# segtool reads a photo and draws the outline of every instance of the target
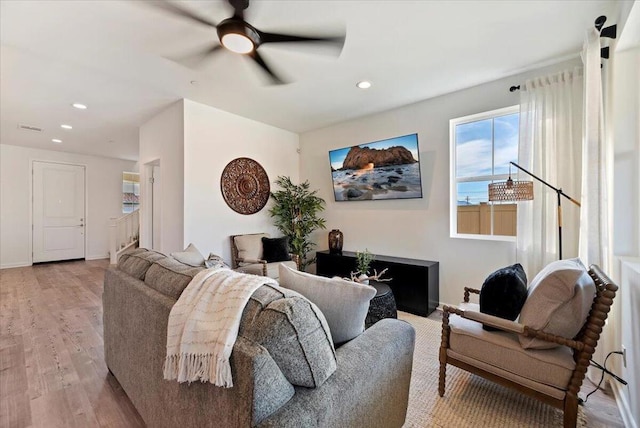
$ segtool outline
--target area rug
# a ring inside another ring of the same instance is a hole
[[[416,339],[408,411],[404,428],[449,427],[563,427],[563,413],[559,410],[516,392],[490,382],[451,365],[447,366],[446,388],[444,397],[439,397],[438,392],[439,363],[438,356],[441,334],[441,320],[434,314],[428,318],[421,317],[399,311],[398,317],[412,324],[416,331]],[[587,423],[582,408],[579,408],[578,427],[586,427]]]

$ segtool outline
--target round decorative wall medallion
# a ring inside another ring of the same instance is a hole
[[[239,213],[244,214],[252,214],[261,210],[266,204],[269,198],[270,192],[270,188],[269,179],[265,171],[259,163],[249,158],[242,157],[233,160],[227,164],[222,173],[221,180],[221,189],[223,197],[230,208]]]

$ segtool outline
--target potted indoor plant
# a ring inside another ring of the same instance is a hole
[[[275,219],[275,225],[288,239],[291,252],[299,257],[301,271],[305,270],[307,266],[315,261],[315,257],[307,259],[307,255],[316,244],[310,240],[311,233],[318,229],[325,229],[325,220],[317,215],[324,210],[325,201],[316,195],[317,190],[311,191],[308,180],[298,185],[292,183],[289,177],[280,176],[274,183],[283,189],[269,193],[274,202],[268,213]]]
[[[375,257],[367,248],[363,251],[356,251],[356,257],[357,271],[354,275],[360,282],[368,284],[370,263],[371,264]]]

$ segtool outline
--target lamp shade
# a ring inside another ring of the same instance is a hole
[[[533,191],[533,181],[520,181],[509,178],[507,181],[488,184],[488,197],[489,201],[518,201],[533,200],[534,196]]]

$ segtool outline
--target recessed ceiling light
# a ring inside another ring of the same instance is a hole
[[[55,143],[62,143],[62,140],[58,139],[52,139],[51,141]]]
[[[83,104],[79,103],[74,103],[71,105],[75,108],[83,110],[88,108],[87,107],[87,106]]]
[[[367,89],[371,87],[372,86],[371,82],[364,80],[366,81],[361,81],[356,84],[357,87],[361,89]]]
[[[71,130],[73,127],[71,125],[63,124],[59,126],[64,129]]]

